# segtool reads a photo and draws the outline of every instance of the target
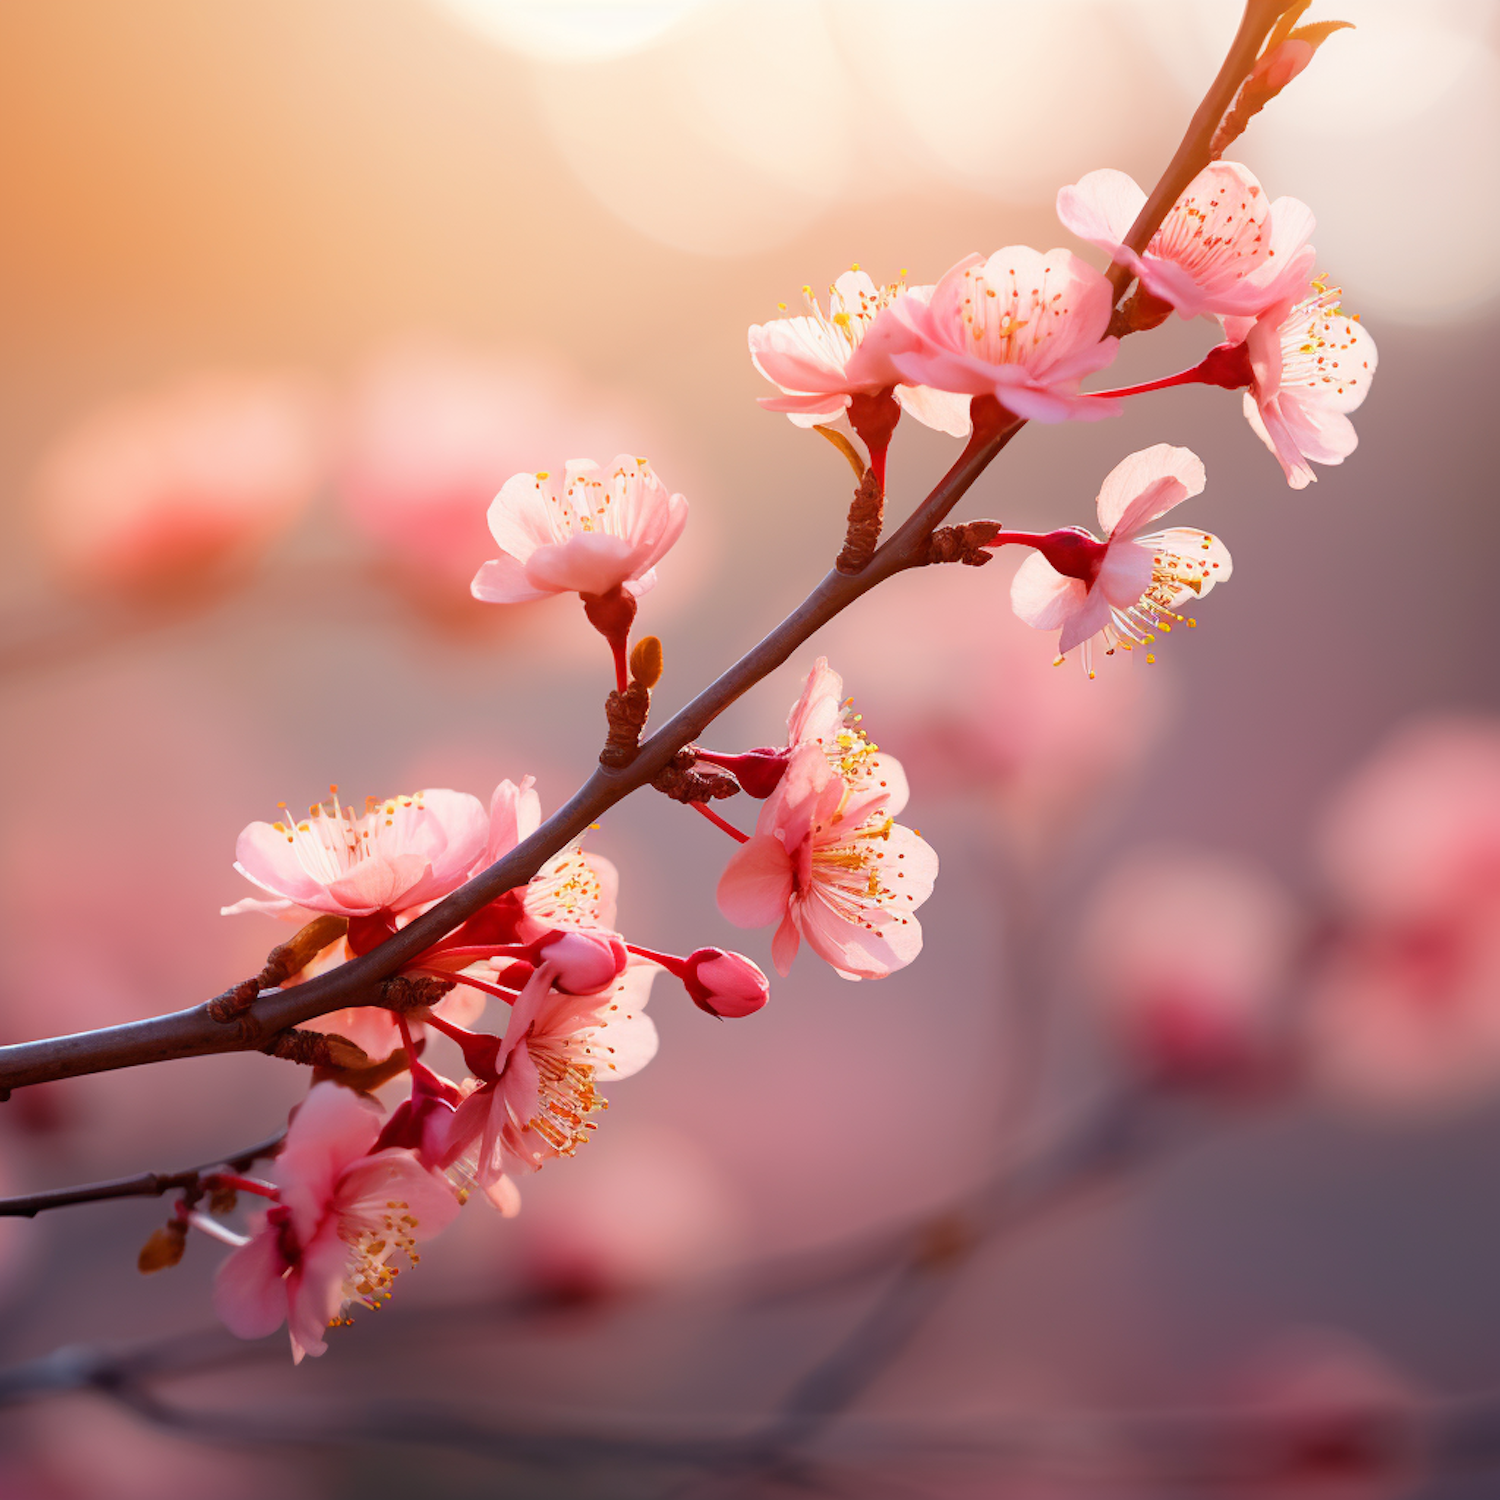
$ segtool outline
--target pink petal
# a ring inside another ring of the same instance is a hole
[[[1082,607],[1088,590],[1082,581],[1059,574],[1039,552],[1032,552],[1023,561],[1011,580],[1011,601],[1014,612],[1023,622],[1037,629],[1048,630],[1059,628]]]
[[[475,575],[470,586],[471,596],[484,602],[500,604],[515,604],[531,602],[547,597],[550,591],[537,588],[529,581],[523,564],[508,555],[484,563]]]
[[[1126,609],[1138,602],[1151,585],[1153,570],[1153,554],[1148,546],[1132,541],[1112,541],[1105,552],[1094,587],[1115,608]]]
[[[340,1175],[349,1164],[367,1153],[380,1131],[380,1114],[376,1106],[337,1084],[327,1082],[314,1085],[291,1121],[285,1142],[271,1169],[270,1177],[282,1190],[282,1200],[292,1212],[292,1224],[299,1241],[305,1244],[317,1231],[327,1213]]]
[[[717,890],[717,904],[726,919],[740,928],[762,927],[778,920],[784,915],[793,890],[793,868],[791,858],[780,840],[768,834],[756,834],[736,851],[722,875]]]
[[[540,799],[534,788],[534,777],[525,776],[519,785],[505,778],[496,787],[491,797],[485,864],[491,864],[514,848],[540,826],[541,816]]]
[[[234,1336],[244,1339],[262,1338],[275,1331],[288,1317],[288,1295],[284,1277],[288,1266],[280,1253],[277,1230],[263,1226],[247,1243],[230,1254],[216,1272],[213,1295],[214,1312]]]
[[[1114,169],[1097,169],[1084,175],[1077,184],[1062,188],[1058,193],[1056,203],[1058,218],[1071,233],[1103,250],[1113,258],[1117,257],[1126,235],[1146,201],[1146,194],[1128,174]]]
[[[1117,465],[1103,482],[1096,502],[1100,523],[1107,536],[1127,539],[1183,500],[1201,493],[1206,483],[1206,472],[1200,459],[1188,449],[1165,444],[1157,444],[1128,456]]]
[[[970,399],[960,394],[946,392],[919,385],[898,384],[894,391],[894,397],[903,410],[925,426],[957,438],[967,438],[971,431]]]
[[[334,1211],[341,1216],[345,1235],[365,1229],[379,1229],[392,1210],[391,1203],[402,1204],[401,1214],[417,1222],[405,1225],[414,1239],[421,1241],[432,1237],[451,1224],[461,1208],[452,1186],[443,1178],[424,1167],[411,1152],[390,1147],[358,1161],[345,1172],[338,1185]]]
[[[649,548],[632,540],[602,532],[578,532],[565,541],[538,547],[527,562],[525,575],[532,585],[542,590],[599,594],[606,593],[649,565]]]
[[[815,894],[801,907],[802,930],[811,948],[843,977],[851,979],[879,979],[910,963],[921,952],[922,930],[915,916],[893,917],[877,911],[874,928],[850,921]]]
[[[781,976],[785,977],[789,972],[799,947],[800,941],[798,927],[789,911],[783,916],[772,941],[772,957],[773,965]]]
[[[1082,607],[1065,622],[1060,635],[1058,645],[1059,655],[1063,655],[1101,630],[1111,619],[1111,604],[1101,588],[1096,587],[1089,590]]]
[[[559,535],[555,519],[562,509],[567,475],[551,471],[545,480],[532,473],[517,474],[507,480],[490,506],[487,515],[490,530],[500,550],[524,566],[538,546],[557,540]]]
[[[279,897],[320,910],[337,910],[336,906],[329,903],[322,883],[303,868],[290,835],[265,822],[258,821],[250,823],[239,835],[236,845],[236,869],[253,883]]]
[[[321,1356],[327,1349],[325,1334],[328,1327],[340,1313],[345,1303],[344,1286],[350,1259],[349,1247],[340,1237],[336,1221],[331,1218],[311,1243],[305,1247],[300,1261],[287,1278],[288,1328],[295,1363],[300,1363],[304,1355]]]

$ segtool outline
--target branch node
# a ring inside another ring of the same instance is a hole
[[[671,762],[651,782],[652,787],[673,800],[688,803],[727,798],[738,794],[741,789],[739,782],[731,773],[720,768],[698,763],[692,747],[687,747],[675,753]]]
[[[297,1028],[290,1028],[278,1033],[259,1049],[266,1054],[305,1066],[340,1069],[367,1067],[370,1061],[362,1049],[342,1036]]]
[[[426,975],[412,975],[398,974],[382,982],[380,989],[382,1007],[404,1014],[428,1008],[436,1003],[456,986],[458,979]]]
[[[259,977],[255,977],[241,981],[208,1002],[207,1011],[212,1020],[221,1024],[228,1024],[245,1015],[253,1005],[259,994],[261,987]]]
[[[884,517],[884,490],[872,466],[861,478],[850,507],[844,545],[835,562],[835,569],[842,574],[853,575],[862,572],[872,558],[879,541]]]
[[[957,563],[973,566],[982,566],[990,561],[994,554],[986,548],[1004,529],[1000,523],[988,519],[939,528],[930,534],[924,552],[917,564]]]
[[[631,764],[638,753],[641,735],[649,712],[650,691],[638,678],[631,682],[624,692],[611,691],[606,701],[605,709],[609,728],[606,744],[599,756],[600,764],[611,769],[623,769]]]

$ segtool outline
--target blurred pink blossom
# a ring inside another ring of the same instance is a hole
[[[255,1222],[250,1238],[221,1265],[215,1283],[214,1308],[231,1332],[242,1338],[262,1338],[288,1323],[294,1361],[326,1352],[325,1333],[352,1301],[374,1309],[388,1299],[395,1272],[386,1262],[399,1249],[415,1264],[415,1244],[441,1231],[457,1214],[460,1201],[445,1181],[426,1169],[407,1151],[392,1149],[369,1154],[380,1131],[380,1116],[373,1104],[338,1084],[316,1084],[293,1117],[285,1142],[269,1173],[278,1195],[274,1205]]]
[[[1314,987],[1307,1023],[1314,1075],[1339,1097],[1368,1105],[1422,1108],[1484,1097],[1500,1087],[1500,724],[1493,719],[1452,717],[1417,721],[1396,732],[1334,797],[1318,840],[1320,858],[1334,903],[1337,928]]]
[[[1248,1424],[1244,1434],[1223,1444],[1219,1457],[1232,1461],[1242,1477],[1234,1492],[1248,1500],[1396,1500],[1416,1493],[1423,1481],[1422,1397],[1419,1391],[1383,1357],[1355,1338],[1327,1330],[1303,1329],[1284,1334],[1245,1365],[1231,1384],[1235,1412]]]
[[[1127,174],[1111,169],[1095,170],[1057,194],[1057,214],[1068,229],[1130,268],[1147,292],[1174,307],[1182,317],[1233,315],[1253,317],[1305,285],[1312,271],[1315,252],[1307,243],[1315,224],[1310,210],[1297,199],[1282,198],[1269,205],[1258,181],[1248,169],[1234,162],[1218,161],[1201,171],[1171,208],[1142,256],[1129,249],[1123,240],[1146,201],[1146,194]]]
[[[1362,405],[1377,367],[1377,352],[1370,334],[1357,319],[1342,314],[1340,291],[1320,279],[1299,297],[1279,302],[1254,319],[1234,317],[1224,319],[1228,343],[1244,345],[1250,367],[1250,386],[1243,398],[1246,420],[1280,462],[1290,487],[1300,489],[1317,479],[1310,463],[1339,465],[1357,446],[1357,434],[1347,414]]]
[[[778,972],[786,975],[802,938],[844,978],[881,978],[910,963],[921,950],[922,934],[914,912],[930,895],[937,872],[937,856],[919,835],[893,821],[906,799],[878,786],[853,786],[834,770],[820,745],[809,742],[793,753],[782,781],[762,806],[755,834],[734,854],[717,887],[720,910],[738,927],[758,927],[777,923],[771,951]]]
[[[914,335],[910,347],[897,347],[890,357],[897,371],[911,383],[960,394],[992,396],[1016,416],[1035,421],[1095,420],[1119,414],[1120,403],[1078,395],[1081,380],[1113,362],[1119,340],[1105,335],[1113,307],[1113,292],[1103,275],[1064,248],[1042,253],[1024,245],[1000,249],[987,260],[973,254],[944,274],[926,304],[910,297],[892,305],[891,316],[901,319]]]
[[[359,379],[348,412],[336,479],[345,511],[408,581],[463,602],[470,579],[492,549],[484,513],[507,477],[555,451],[615,451],[638,430],[636,422],[607,399],[584,390],[542,361],[488,357],[431,344],[393,349],[375,360]]]
[[[517,1222],[522,1278],[529,1286],[557,1303],[585,1303],[702,1277],[732,1257],[739,1227],[733,1199],[713,1161],[694,1140],[675,1131],[622,1123],[598,1147],[528,1195],[527,1212]]]
[[[1220,540],[1205,532],[1180,527],[1147,533],[1145,528],[1184,500],[1200,493],[1206,481],[1202,461],[1188,449],[1159,444],[1124,458],[1105,478],[1097,499],[1098,518],[1107,539],[1102,543],[1080,527],[1044,534],[1002,533],[993,546],[1016,542],[1035,547],[1012,578],[1011,597],[1016,616],[1039,630],[1059,629],[1058,658],[1081,645],[1083,666],[1092,678],[1094,639],[1103,640],[1105,655],[1154,643],[1156,630],[1166,632],[1183,619],[1177,609],[1190,598],[1200,598],[1232,575],[1231,558]]]
[[[1284,1033],[1284,991],[1299,929],[1291,900],[1265,874],[1239,861],[1197,850],[1162,848],[1139,851],[1114,868],[1095,894],[1083,921],[1082,950],[1093,993],[1124,1047],[1150,1075],[1166,1081],[1214,1083],[1257,1080],[1277,1059]]]
[[[61,436],[41,460],[32,485],[32,499],[46,552],[61,576],[80,590],[133,597],[206,589],[254,563],[310,502],[323,479],[326,457],[323,403],[310,383],[292,377],[204,374],[150,393],[116,400],[99,408]]]

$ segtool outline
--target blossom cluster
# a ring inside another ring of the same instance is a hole
[[[209,1212],[184,1204],[181,1220],[237,1245],[218,1275],[218,1310],[234,1332],[253,1337],[288,1323],[294,1355],[318,1354],[351,1305],[379,1306],[390,1294],[398,1251],[409,1259],[477,1193],[507,1216],[518,1212],[524,1178],[588,1141],[609,1085],[649,1063],[658,1043],[646,1006],[656,974],[670,972],[700,1010],[723,1019],[749,1016],[766,1005],[770,984],[751,958],[709,946],[680,957],[628,941],[618,929],[616,869],[575,841],[402,965],[373,1003],[320,1016],[319,1079],[297,1111],[267,1179],[220,1173]],[[1136,282],[1119,307],[1113,281],[1069,250],[1013,246],[963,259],[930,285],[878,284],[857,267],[836,279],[826,304],[749,329],[752,362],[779,391],[761,404],[835,437],[861,478],[849,526],[879,535],[889,447],[903,413],[978,450],[1022,424],[1117,418],[1128,401],[1160,388],[1194,383],[1242,391],[1247,420],[1298,489],[1355,448],[1349,414],[1364,398],[1377,361],[1372,340],[1315,270],[1312,212],[1294,198],[1270,200],[1246,167],[1216,159],[1190,183],[1141,251],[1130,240],[1147,195],[1123,172],[1095,170],[1057,195],[1061,222]],[[910,796],[902,764],[870,739],[838,673],[819,657],[788,717],[784,743],[735,752],[685,746],[653,785],[705,815],[737,842],[716,889],[721,914],[740,928],[770,928],[773,967],[786,976],[803,942],[846,980],[881,979],[911,963],[923,945],[918,911],[934,889],[938,857],[919,833],[897,822]],[[541,807],[531,778],[501,781],[489,801],[443,788],[368,803],[362,815],[332,800],[243,830],[235,866],[259,891],[224,911],[263,911],[299,923],[310,952],[283,982],[293,986],[370,952],[538,833]],[[949,553],[918,559],[983,564],[1003,545],[1029,548],[1009,588],[1013,613],[1095,674],[1097,655],[1150,647],[1233,570],[1229,551],[1212,532],[1162,522],[1206,486],[1204,463],[1187,448],[1160,441],[1124,457],[1103,480],[1095,505],[1101,535],[1077,525],[1036,533],[984,522]],[[607,467],[582,458],[508,479],[487,511],[498,553],[472,580],[475,598],[509,606],[572,593],[609,645],[615,674],[604,766],[630,765],[663,664],[655,637],[630,643],[636,613],[688,519],[688,505],[641,456],[621,453]],[[1235,992],[1216,1017],[1193,1004],[1219,982],[1209,947],[1194,973],[1172,931],[1139,961],[1161,1047],[1198,1068],[1239,1057],[1250,1000]],[[1173,315],[1217,320],[1224,336],[1192,369],[1122,390],[1083,389],[1114,361],[1121,339]],[[1276,919],[1238,890],[1233,942],[1252,950]],[[269,1206],[238,1235],[212,1210],[247,1192]],[[711,799],[745,794],[761,805],[748,833],[709,807]],[[445,1078],[425,1056],[435,1034],[454,1043],[463,1076]],[[1158,948],[1188,977],[1164,1001],[1152,986]],[[1217,919],[1209,878],[1196,882],[1206,931]],[[385,1113],[374,1091],[399,1082],[404,1092]],[[504,1024],[484,1029],[490,1006],[504,1006]],[[845,419],[866,456],[832,426]],[[1143,929],[1124,903],[1126,929]]]

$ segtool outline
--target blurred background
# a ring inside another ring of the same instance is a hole
[[[812,656],[824,651],[914,785],[908,816],[943,859],[920,961],[883,983],[847,986],[805,953],[765,1012],[721,1027],[657,982],[658,1060],[619,1088],[590,1150],[529,1182],[515,1222],[468,1210],[380,1318],[358,1317],[314,1366],[208,1333],[213,1246],[148,1280],[134,1258],[165,1206],[126,1201],[0,1223],[0,1352],[14,1366],[70,1345],[149,1352],[170,1410],[69,1393],[0,1412],[0,1494],[26,1497],[736,1494],[1011,1495],[1218,1493],[1153,1475],[1130,1424],[1163,1412],[1296,1410],[1311,1424],[1302,1446],[1245,1459],[1234,1495],[1491,1494],[1421,1421],[1500,1383],[1500,689],[1490,413],[1500,308],[1500,9],[1490,0],[1356,0],[1308,19],[1352,19],[1231,153],[1317,211],[1320,259],[1380,345],[1355,455],[1294,494],[1228,394],[1196,387],[1140,398],[1118,422],[1026,429],[958,512],[1026,526],[1090,523],[1099,480],[1126,453],[1162,440],[1195,448],[1210,482],[1185,519],[1226,539],[1237,574],[1146,664],[1113,659],[1091,684],[1008,613],[1009,561],[905,577],[865,599],[719,722],[716,749],[774,742]],[[0,856],[0,1029],[6,1041],[107,1024],[197,1002],[256,969],[284,928],[217,910],[247,893],[231,866],[236,833],[278,804],[451,785],[486,798],[499,778],[535,774],[548,811],[587,773],[601,735],[608,655],[571,600],[504,611],[468,599],[490,496],[512,472],[640,452],[693,511],[639,619],[666,644],[660,721],[812,587],[840,543],[850,476],[831,447],[759,407],[744,331],[849,266],[929,283],[969,250],[1069,243],[1051,208],[1057,188],[1102,165],[1154,182],[1236,25],[1233,0],[543,2],[539,0],[52,0],[0,8],[0,761],[9,790]],[[25,1090],[0,1118],[0,1179],[11,1191],[207,1160],[273,1132],[307,1083],[294,1067],[250,1054]],[[769,968],[768,941],[729,929],[711,899],[729,841],[686,809],[642,793],[609,814],[589,845],[622,868],[621,926],[649,947],[741,946]],[[950,1208],[1014,1152],[1083,1141],[1081,1184],[986,1235]],[[806,1424],[807,1457],[790,1471],[684,1460],[695,1433],[753,1432],[779,1410]],[[952,460],[955,445],[906,421],[892,451],[892,509],[902,513]],[[1192,364],[1216,334],[1178,320],[1122,349],[1120,384]]]

